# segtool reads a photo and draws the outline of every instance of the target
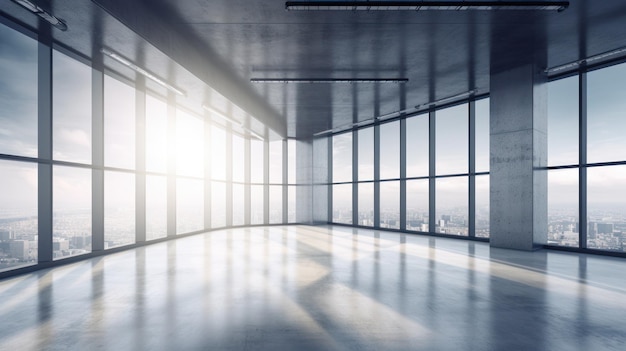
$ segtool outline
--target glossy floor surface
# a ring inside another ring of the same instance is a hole
[[[522,252],[489,248],[488,244],[342,227],[274,226],[219,231],[170,241],[0,281],[0,350],[10,350],[624,350],[626,343],[626,259],[546,251]]]

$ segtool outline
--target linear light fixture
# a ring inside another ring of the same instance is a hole
[[[596,61],[601,61],[615,56],[626,55],[626,46],[621,48],[617,49],[606,52],[583,59],[550,68],[546,69],[545,73],[549,74],[561,71],[565,71],[570,69],[574,69],[578,67],[583,64],[587,64],[592,63]]]
[[[158,77],[144,69],[138,66],[130,60],[115,52],[106,48],[101,48],[101,53],[111,58],[127,67],[132,69],[137,72],[169,90],[177,94],[182,96],[186,96],[186,93],[178,88],[175,87]]]
[[[399,11],[403,10],[414,11],[423,11],[427,10],[448,11],[483,10],[535,10],[556,11],[561,12],[569,6],[569,1],[286,1],[285,6],[286,10],[293,11],[322,11],[326,10],[331,11],[379,11],[383,10],[392,11]]]
[[[419,110],[421,109],[433,107],[437,105],[438,105],[468,97],[474,94],[476,90],[470,90],[468,91],[463,93],[448,97],[440,99],[435,101],[422,104],[415,106],[415,109]]]
[[[412,107],[404,110],[396,111],[379,116],[370,118],[349,124],[344,125],[323,131],[313,134],[313,136],[318,136],[326,134],[339,132],[350,128],[359,127],[375,123],[377,121],[381,121],[389,119],[400,116],[416,109]]]
[[[226,116],[221,112],[214,108],[208,105],[204,104],[203,103],[202,108],[210,112],[212,117],[216,117],[232,124],[235,125],[239,126],[239,127],[258,139],[264,142],[264,138],[250,129],[244,126],[244,124],[231,118]]]
[[[376,119],[377,118],[368,118],[370,119],[363,120],[352,124],[353,127],[358,127],[374,123]]]
[[[323,135],[328,134],[334,131],[334,129],[330,129],[326,130],[319,132],[313,134],[313,136],[319,136]]]
[[[376,117],[377,121],[381,121],[401,116],[402,115],[416,110],[418,108],[416,107],[412,107],[406,109],[392,112]]]
[[[303,83],[307,84],[326,83],[348,83],[352,84],[357,83],[398,83],[402,84],[408,82],[408,78],[251,78],[249,82],[256,83]]]
[[[66,31],[68,29],[67,25],[65,21],[51,14],[40,7],[31,1],[29,0],[11,0],[15,3],[26,9],[36,15],[48,22],[55,27],[62,31]]]

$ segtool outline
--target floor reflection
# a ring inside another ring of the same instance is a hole
[[[136,350],[208,349],[231,350],[491,350],[514,349],[551,350],[621,350],[626,340],[622,317],[626,311],[626,282],[623,278],[626,260],[549,251],[530,252],[490,249],[489,244],[355,228],[324,226],[275,226],[223,230],[161,243],[6,280],[0,282],[0,346],[9,350],[68,349]]]

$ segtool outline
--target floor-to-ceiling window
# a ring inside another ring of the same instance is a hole
[[[287,158],[287,183],[288,187],[287,206],[287,223],[297,223],[297,203],[296,198],[298,189],[297,187],[298,183],[297,178],[297,141],[294,139],[287,139],[287,146],[288,153]]]
[[[626,248],[626,158],[626,138],[623,132],[626,127],[624,116],[626,89],[626,63],[576,73],[566,77],[551,81],[548,86],[548,245],[619,252],[624,252]]]
[[[104,164],[105,168],[104,177],[104,232],[105,248],[109,248],[131,244],[135,242],[135,168],[136,107],[135,90],[133,86],[114,78],[109,75],[104,75]]]
[[[380,195],[379,209],[380,217],[380,227],[396,229],[400,229],[400,129],[400,121],[394,121],[380,125],[380,143],[379,148],[380,152],[379,163]]]
[[[38,55],[37,42],[28,36],[0,24],[0,40],[3,48],[0,52],[0,77],[2,81],[0,99],[0,154],[5,155],[18,156],[15,161],[8,157],[3,157],[0,162],[0,270],[8,269],[37,263],[38,209],[38,176],[37,163],[30,159],[38,156],[38,91],[37,87]]]
[[[287,142],[273,134],[271,143],[242,125],[254,125],[258,131],[261,124],[224,98],[217,99],[219,109],[230,113],[218,123],[203,111],[202,105],[193,106],[138,76],[106,56],[103,66],[93,66],[89,59],[65,46],[38,43],[35,35],[17,25],[0,25],[0,150],[0,272],[81,255],[88,256],[95,251],[112,250],[166,237],[231,226],[291,222],[295,222],[295,148],[286,158]],[[286,170],[291,162],[288,174],[290,187],[286,186]]]
[[[352,224],[352,181],[353,177],[352,170],[352,133],[345,133],[332,136],[332,184],[332,220],[337,223]]]
[[[91,88],[92,82],[91,67],[54,49],[52,55],[53,111],[52,122],[53,160],[66,162],[66,165],[53,165],[53,258],[56,259],[91,252],[92,200],[92,175],[90,167],[92,158],[92,119]]]
[[[332,222],[419,232],[433,232],[441,234],[483,238],[489,238],[489,98],[484,98],[428,111],[411,116],[332,135]],[[352,223],[353,218],[359,222]]]
[[[146,94],[146,101],[145,137],[146,141],[145,152],[145,162],[146,178],[145,182],[146,194],[145,208],[146,216],[145,222],[146,228],[146,240],[153,240],[167,236],[167,182],[169,145],[170,145],[168,133],[168,108],[165,99],[157,97],[151,94]]]
[[[176,230],[177,234],[192,232],[204,229],[204,122],[199,116],[195,116],[179,108],[176,112],[176,171],[177,175],[176,190]]]
[[[435,212],[435,230],[439,233],[468,236],[468,218],[469,214],[468,201],[469,185],[468,181],[469,165],[468,159],[469,151],[469,104],[462,104],[452,107],[435,111],[435,124],[436,128],[435,145],[436,154],[435,159],[435,174],[442,177],[437,177],[435,187],[436,191],[435,198],[436,203]]]

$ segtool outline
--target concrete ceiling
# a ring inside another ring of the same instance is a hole
[[[104,41],[123,46],[140,45],[144,39],[174,61],[215,90],[282,134],[305,139],[314,133],[475,89],[481,92],[489,92],[489,71],[504,63],[531,52],[538,64],[551,67],[621,47],[626,46],[626,3],[622,0],[572,0],[569,8],[562,13],[524,11],[404,12],[400,11],[354,12],[347,11],[291,12],[284,10],[284,0],[94,0],[90,3],[74,0],[42,2],[67,17],[70,29],[62,39],[72,46],[90,46],[84,42],[94,40],[83,33],[72,32],[72,25],[87,27],[109,22],[108,16],[114,17],[132,30],[132,35],[119,35],[124,29],[107,29]],[[407,84],[250,84],[249,78],[371,78],[409,78]],[[67,12],[68,2],[83,8],[80,12]],[[156,73],[168,65],[147,62]],[[192,89],[205,89],[194,83]],[[3,4],[0,10],[10,6]]]

